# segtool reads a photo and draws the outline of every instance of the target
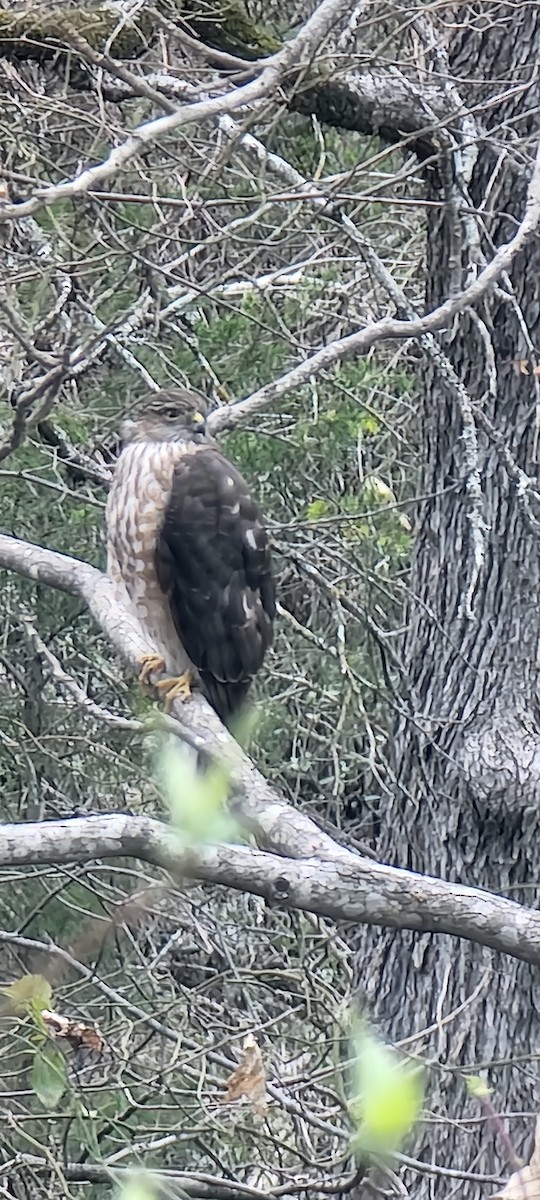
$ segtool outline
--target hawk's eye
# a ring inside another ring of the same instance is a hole
[[[174,420],[178,417],[177,416],[176,410],[172,409],[167,409],[169,410],[165,410],[165,417],[169,420]]]

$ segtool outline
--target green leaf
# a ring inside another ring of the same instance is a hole
[[[384,1155],[395,1151],[418,1120],[423,1100],[423,1084],[420,1069],[400,1059],[395,1052],[381,1043],[365,1030],[360,1029],[355,1035],[354,1096],[350,1103],[351,1114],[358,1126],[354,1147],[359,1153]]]
[[[198,769],[193,759],[176,744],[169,743],[165,745],[161,752],[158,771],[173,823],[185,843],[200,844],[232,840],[238,835],[238,827],[224,806],[228,795],[229,775],[222,764],[213,764],[203,771]]]
[[[359,425],[362,433],[369,435],[373,435],[379,432],[380,428],[380,421],[372,414],[367,412],[361,415]]]
[[[122,1186],[120,1190],[116,1193],[116,1200],[156,1200],[156,1191],[144,1173],[141,1172],[131,1178],[129,1182]]]
[[[363,485],[365,498],[380,504],[392,504],[396,502],[396,496],[392,489],[379,477],[375,475],[371,475],[366,477]]]
[[[36,1051],[31,1076],[31,1086],[44,1108],[55,1108],[64,1093],[67,1083],[67,1072],[65,1059],[61,1051],[50,1042],[46,1042]]]
[[[317,498],[310,503],[307,508],[307,514],[308,520],[313,521],[326,516],[330,511],[330,506],[329,502],[321,498]]]
[[[477,1099],[486,1099],[490,1097],[492,1092],[485,1080],[480,1076],[472,1075],[470,1076],[465,1076],[465,1083],[468,1091],[471,1096]]]
[[[44,1009],[50,1009],[52,1002],[52,989],[50,983],[41,975],[28,974],[23,976],[10,985],[0,988],[0,993],[7,997],[14,1012],[20,1015],[31,1013],[37,1016]]]
[[[94,1110],[87,1108],[75,1094],[73,1101],[74,1120],[72,1127],[73,1135],[82,1148],[86,1149],[98,1157],[100,1152],[97,1129],[101,1127],[100,1114]]]

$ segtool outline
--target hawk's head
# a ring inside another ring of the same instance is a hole
[[[188,389],[179,388],[151,393],[142,399],[133,415],[123,423],[122,432],[124,442],[174,442],[205,441],[205,429],[208,407],[204,397]]]

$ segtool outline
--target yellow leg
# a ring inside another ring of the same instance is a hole
[[[149,676],[154,672],[164,671],[166,664],[162,656],[155,654],[146,654],[140,660],[142,669],[139,676],[139,681],[143,687],[148,687],[149,683]]]
[[[179,699],[184,702],[190,698],[192,693],[191,685],[194,677],[189,669],[179,677],[169,678],[157,681],[156,688],[160,691],[165,693],[164,700],[164,710],[166,713],[170,712],[174,700]]]

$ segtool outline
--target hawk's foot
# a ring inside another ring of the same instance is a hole
[[[192,694],[192,683],[194,679],[193,673],[188,669],[181,676],[159,680],[155,685],[157,689],[165,693],[164,702],[164,711],[168,714],[170,711],[174,700],[178,699],[184,702],[190,698]]]
[[[166,665],[165,661],[161,655],[151,653],[143,656],[140,661],[142,668],[138,678],[143,688],[149,692],[153,690],[149,682],[149,676],[153,673],[163,671]]]

